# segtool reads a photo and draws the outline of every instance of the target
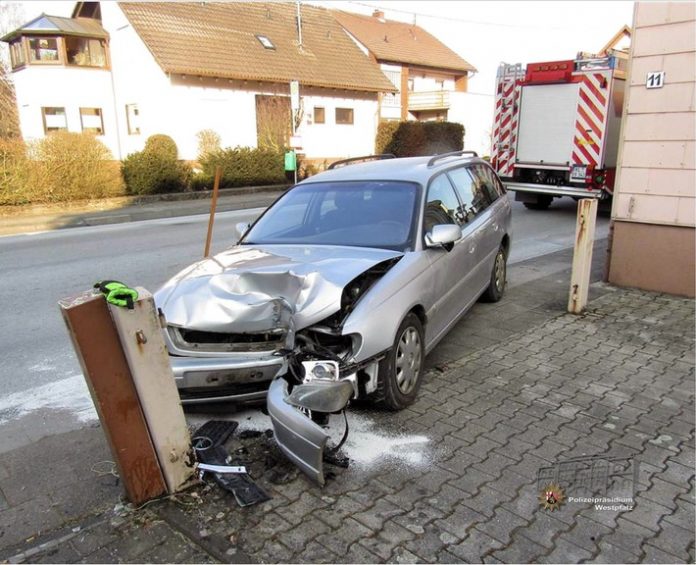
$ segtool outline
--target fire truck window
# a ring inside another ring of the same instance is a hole
[[[434,225],[445,224],[454,224],[461,225],[460,212],[460,203],[449,180],[446,175],[442,174],[435,178],[429,185],[428,192],[427,202],[424,215],[424,228],[426,233],[430,231]]]
[[[465,222],[471,221],[486,208],[490,205],[490,200],[483,186],[483,181],[476,175],[472,175],[467,168],[460,168],[449,171],[448,173],[456,189],[463,206],[463,217]]]

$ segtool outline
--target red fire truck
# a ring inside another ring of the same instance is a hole
[[[614,184],[625,84],[625,57],[613,52],[603,56],[580,54],[576,59],[528,64],[525,70],[521,64],[500,64],[497,77],[492,153],[491,161],[507,188],[515,193],[515,199],[532,209],[547,209],[555,197],[568,196],[577,198],[590,197],[603,199],[611,196]]]

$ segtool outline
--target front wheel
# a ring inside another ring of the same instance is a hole
[[[502,297],[504,293],[506,282],[506,255],[504,247],[501,245],[497,251],[488,287],[486,289],[481,297],[487,302],[498,302]]]
[[[414,313],[409,313],[400,325],[392,348],[384,359],[379,363],[378,382],[377,389],[371,398],[375,403],[391,410],[400,410],[412,404],[415,400],[421,384],[425,353],[423,328],[420,320]]]

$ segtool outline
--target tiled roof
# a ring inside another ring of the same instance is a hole
[[[30,34],[76,35],[80,36],[99,37],[107,38],[108,34],[96,20],[84,18],[68,18],[43,14],[26,24],[2,37],[1,40],[8,41],[19,35]]]
[[[453,71],[476,71],[475,67],[462,58],[436,38],[418,26],[410,24],[386,20],[372,16],[366,16],[340,11],[333,11],[334,16],[343,27],[361,43],[380,61],[409,64]]]
[[[296,20],[296,5],[292,3],[259,3],[255,2],[211,3],[206,2],[172,3],[143,2],[139,3],[118,3],[126,16],[164,71],[170,73],[260,81],[283,82],[298,80],[300,84],[363,91],[393,91],[394,87],[378,68],[354,43],[326,9],[302,5],[302,48],[299,47]],[[256,36],[266,36],[275,48],[266,49]]]

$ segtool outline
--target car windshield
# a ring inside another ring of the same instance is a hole
[[[349,181],[351,182],[313,183],[298,185],[283,196],[262,216],[243,238],[241,244],[313,244],[388,248],[402,251],[410,247],[415,227],[414,217],[417,203],[418,186],[414,183],[391,181]]]

